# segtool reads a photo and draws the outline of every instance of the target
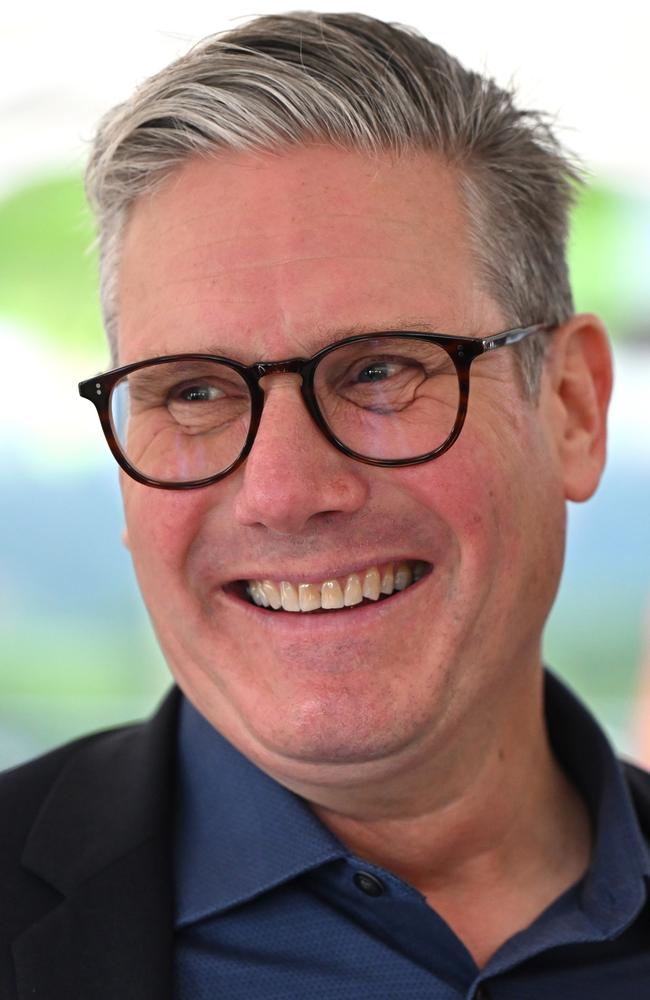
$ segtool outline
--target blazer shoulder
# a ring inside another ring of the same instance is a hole
[[[627,761],[622,761],[623,770],[642,829],[646,838],[650,843],[650,773],[637,765]]]
[[[118,726],[77,738],[24,763],[0,773],[0,814],[7,821],[0,823],[0,858],[9,854],[20,853],[27,834],[51,790],[56,784],[60,776],[77,755],[92,747],[101,748],[102,744],[118,735],[139,730],[145,723],[135,723],[125,726]]]
[[[79,970],[79,920],[83,921],[84,932],[95,925],[93,942],[99,949],[88,965],[99,970],[106,936],[112,939],[115,933],[136,942],[143,925],[159,928],[151,940],[167,942],[172,921],[168,884],[170,810],[172,802],[178,692],[174,689],[155,715],[147,721],[114,728],[80,738],[0,775],[0,997],[15,997],[20,965],[25,997],[33,993],[32,982],[48,983],[38,995],[75,998],[82,995],[68,987],[68,970]],[[102,996],[125,996],[122,980],[119,991],[107,987]],[[161,944],[155,962],[167,971]],[[51,986],[51,970],[58,968],[59,987]],[[117,979],[127,973],[114,961]],[[116,928],[105,921],[108,914]],[[164,996],[162,989],[150,995]]]
[[[622,765],[628,784],[635,793],[643,798],[650,798],[650,772],[646,770],[639,765],[627,760],[623,760]]]
[[[51,816],[51,803],[63,802],[73,815],[78,814],[77,804],[86,813],[104,803],[108,795],[117,796],[116,785],[127,784],[131,775],[142,784],[154,768],[156,760],[168,760],[172,751],[178,698],[177,689],[172,689],[152,719],[118,726],[81,737],[0,774],[0,869],[4,867],[8,857],[19,857],[30,830],[48,809]]]

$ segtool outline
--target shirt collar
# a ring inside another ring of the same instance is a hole
[[[185,698],[179,713],[178,748],[178,780],[174,859],[175,894],[175,924],[178,928],[238,905],[327,862],[351,856],[341,844],[315,816],[305,802],[257,768],[216,731]],[[614,937],[633,921],[646,900],[645,876],[650,876],[650,853],[642,835],[621,767],[598,723],[573,695],[551,673],[546,675],[546,715],[553,748],[564,770],[585,798],[594,830],[594,852],[590,869],[579,887],[580,915],[600,937]]]
[[[591,818],[594,843],[590,868],[578,887],[580,906],[585,916],[603,938],[615,937],[631,923],[645,903],[647,896],[646,878],[650,878],[650,850],[643,836],[621,765],[602,729],[588,710],[556,677],[546,673],[546,716],[552,747],[566,774],[583,796]]]
[[[346,856],[346,851],[303,801],[256,767],[211,726],[186,699],[182,699],[179,715],[178,746],[178,770],[174,856],[175,900],[175,927],[184,926],[242,903],[322,864]]]

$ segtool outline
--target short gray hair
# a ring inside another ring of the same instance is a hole
[[[580,170],[560,145],[544,113],[516,108],[513,93],[498,86],[493,80],[464,68],[455,58],[411,28],[386,23],[364,15],[302,12],[261,17],[223,34],[208,37],[162,71],[145,81],[130,99],[111,110],[100,122],[87,169],[86,188],[97,222],[104,321],[114,357],[117,353],[116,288],[120,249],[129,208],[140,195],[154,191],[161,181],[190,157],[223,151],[281,150],[313,141],[324,141],[344,149],[368,153],[434,150],[458,171],[470,226],[473,250],[485,287],[504,311],[510,326],[564,322],[574,311],[565,257],[569,213],[580,181]],[[546,339],[533,336],[519,346],[524,385],[531,397],[537,389]]]

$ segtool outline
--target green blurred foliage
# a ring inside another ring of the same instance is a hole
[[[95,357],[104,352],[102,328],[98,304],[98,285],[96,255],[91,249],[94,237],[93,222],[84,197],[82,181],[77,175],[41,180],[19,190],[0,202],[0,316],[39,337],[56,342],[58,348],[77,356]]]
[[[568,260],[576,310],[594,312],[602,318],[614,340],[638,331],[646,323],[650,304],[647,275],[649,265],[647,228],[650,213],[640,197],[597,184],[584,189],[573,213],[568,250]]]
[[[67,352],[94,358],[105,352],[98,300],[97,258],[93,246],[94,228],[80,176],[63,176],[35,181],[0,201],[0,316],[16,323]],[[643,266],[629,249],[635,244],[635,221],[638,215],[633,199],[595,184],[583,190],[573,215],[569,251],[569,264],[577,309],[597,312],[604,319],[614,337],[624,336],[637,320],[640,309],[638,289],[644,287],[638,269]]]

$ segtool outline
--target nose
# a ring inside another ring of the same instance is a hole
[[[239,473],[240,481],[235,501],[235,518],[241,525],[261,525],[280,534],[298,534],[304,531],[315,517],[340,513],[354,513],[365,504],[368,493],[367,475],[363,466],[339,452],[324,437],[307,412],[300,393],[300,375],[266,375],[260,382],[265,392],[265,405],[253,447]]]

